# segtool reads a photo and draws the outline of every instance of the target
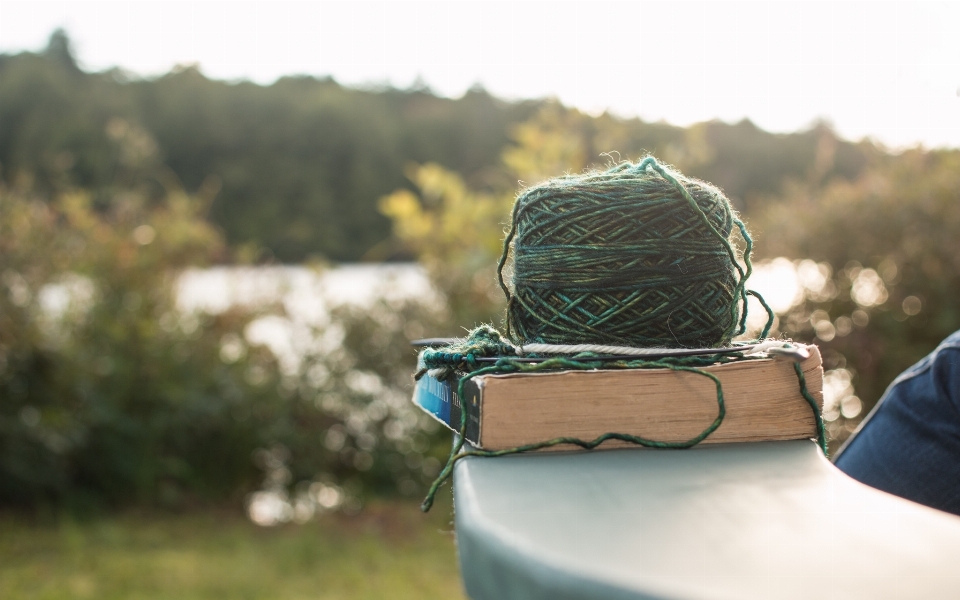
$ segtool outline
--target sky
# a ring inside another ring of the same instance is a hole
[[[868,137],[894,150],[915,145],[960,147],[960,3],[815,2],[621,2],[335,2],[126,0],[122,2],[0,0],[0,53],[42,49],[54,28],[63,27],[72,39],[81,67],[96,71],[117,66],[145,77],[162,74],[179,64],[198,64],[207,77],[229,80],[249,79],[266,85],[285,75],[331,76],[345,85],[392,85],[404,88],[422,81],[438,94],[457,98],[476,83],[506,99],[553,97],[591,113],[605,112],[682,125],[714,119],[732,122],[747,118],[769,131],[788,132],[807,128],[820,119],[829,122],[841,136],[855,140]]]

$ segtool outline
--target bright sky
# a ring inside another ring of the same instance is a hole
[[[342,83],[410,86],[418,77],[440,94],[456,97],[476,83],[505,98],[557,97],[567,105],[683,125],[714,118],[734,122],[746,116],[765,129],[784,132],[805,128],[818,118],[828,120],[847,139],[869,136],[891,147],[914,145],[960,147],[960,3],[876,2],[649,3],[555,2],[335,2],[231,1],[15,2],[0,0],[0,52],[41,49],[53,28],[64,27],[72,38],[81,66],[95,71],[117,66],[146,76],[164,73],[177,63],[199,63],[203,72],[212,78],[268,83],[285,74],[331,75]]]

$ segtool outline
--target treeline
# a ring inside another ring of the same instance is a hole
[[[377,210],[378,198],[409,184],[406,174],[411,164],[433,162],[461,174],[475,189],[498,185],[500,150],[515,140],[517,126],[551,103],[547,101],[504,102],[477,88],[454,100],[438,97],[426,89],[350,89],[329,78],[285,77],[268,86],[210,80],[194,67],[179,68],[162,77],[144,80],[117,69],[91,74],[78,68],[65,33],[55,32],[45,52],[0,56],[0,173],[5,184],[45,195],[73,187],[101,191],[98,202],[105,205],[125,165],[138,159],[116,141],[139,131],[139,152],[160,162],[177,185],[213,196],[207,217],[224,231],[228,244],[248,257],[297,263],[313,256],[342,261],[396,258],[388,244],[390,224]],[[603,161],[603,152],[617,152],[624,158],[636,158],[648,151],[722,187],[748,215],[763,200],[780,193],[785,181],[856,177],[868,162],[873,146],[841,141],[823,124],[790,136],[770,134],[745,121],[735,124],[712,122],[685,128],[602,115],[578,120],[586,139],[596,140],[585,151],[585,165]],[[162,197],[162,180],[154,193]]]

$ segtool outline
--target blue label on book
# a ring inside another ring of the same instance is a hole
[[[426,374],[417,381],[413,395],[413,402],[455,432],[459,433],[463,425],[464,406],[455,390],[457,378],[452,376],[451,381],[439,380]],[[480,389],[475,382],[468,380],[465,385],[465,393],[468,400],[466,404],[466,440],[475,445],[479,444],[480,428],[480,406],[481,396]]]
[[[425,374],[417,381],[413,399],[416,404],[445,424],[450,425],[452,398],[455,394],[448,383],[439,380],[429,375]]]

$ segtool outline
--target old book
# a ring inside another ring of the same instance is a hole
[[[600,370],[484,375],[471,378],[465,385],[463,400],[456,395],[456,377],[444,382],[425,374],[417,383],[413,399],[416,404],[454,431],[460,430],[461,412],[465,406],[468,418],[466,440],[480,448],[496,450],[567,436],[590,440],[608,432],[626,433],[660,441],[683,441],[695,437],[715,419],[718,410],[715,385],[709,378],[693,373],[661,369]],[[787,359],[761,359],[705,367],[721,381],[727,413],[721,425],[703,443],[737,442],[812,438],[817,436],[816,421],[812,408],[802,396],[793,363]],[[810,356],[801,363],[808,391],[822,407],[823,371],[817,346],[806,346]],[[611,439],[602,448],[622,447],[630,444]],[[564,445],[554,449],[570,449]]]

